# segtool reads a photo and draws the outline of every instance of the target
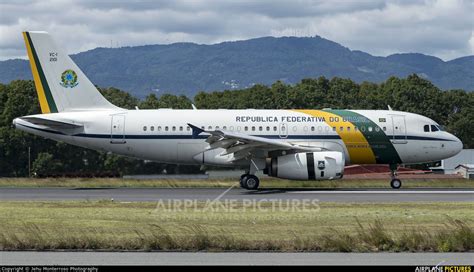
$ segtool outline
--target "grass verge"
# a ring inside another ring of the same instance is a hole
[[[0,202],[0,250],[44,250],[67,249],[90,250],[202,250],[217,251],[240,250],[353,252],[406,251],[458,252],[474,250],[474,203],[451,202],[383,203],[312,203],[305,205],[289,202],[262,202],[250,205],[240,202],[208,204],[200,201],[185,209],[182,203],[119,203],[108,201],[69,202]]]
[[[234,179],[214,179],[204,180],[200,179],[192,180],[163,179],[151,180],[143,180],[112,178],[46,178],[42,179],[28,178],[0,178],[0,187],[64,187],[87,188],[112,187],[159,188],[227,188],[238,182]],[[390,188],[388,178],[385,180],[349,180],[319,181],[294,181],[279,179],[265,178],[261,180],[260,188]],[[421,188],[425,187],[434,188],[474,188],[474,182],[464,179],[403,179],[403,188]]]

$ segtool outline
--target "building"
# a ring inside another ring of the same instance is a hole
[[[462,165],[458,165],[455,169],[456,169],[456,173],[462,176],[467,179],[474,179],[474,164],[460,164]]]
[[[455,156],[441,161],[441,165],[437,167],[431,167],[430,169],[436,172],[442,172],[445,174],[454,174],[457,172],[456,168],[461,165],[474,165],[474,149],[463,149],[460,153]]]

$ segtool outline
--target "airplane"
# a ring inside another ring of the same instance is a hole
[[[232,167],[245,170],[240,179],[241,188],[257,190],[260,182],[256,174],[259,170],[272,177],[294,180],[333,180],[343,178],[345,166],[351,164],[385,164],[390,166],[391,174],[390,186],[395,189],[401,188],[402,182],[397,176],[397,169],[400,164],[413,164],[437,161],[459,154],[463,143],[455,136],[447,132],[437,123],[429,118],[413,113],[391,110],[358,110],[312,109],[260,110],[256,109],[228,110],[224,109],[210,110],[193,109],[185,110],[164,109],[144,110],[129,110],[118,107],[106,100],[81,70],[64,51],[59,48],[47,32],[31,31],[23,34],[42,114],[38,114],[20,117],[13,120],[13,126],[17,129],[46,138],[78,146],[152,161],[181,164]]]

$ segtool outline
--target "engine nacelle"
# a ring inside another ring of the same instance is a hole
[[[281,156],[267,159],[266,172],[269,176],[281,178],[297,180],[317,180],[338,179],[342,178],[345,164],[345,159],[343,153],[334,151],[330,151],[326,152],[318,152],[298,153]]]

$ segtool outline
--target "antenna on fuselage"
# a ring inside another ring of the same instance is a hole
[[[392,111],[393,110],[390,105],[387,105],[389,111]]]
[[[135,110],[140,110],[138,106],[135,106]]]
[[[193,104],[191,104],[193,109],[193,110],[197,110],[197,107]]]

